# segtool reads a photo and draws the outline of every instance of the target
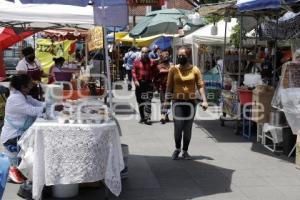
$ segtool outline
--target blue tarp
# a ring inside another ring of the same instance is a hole
[[[276,9],[280,8],[281,4],[281,0],[238,0],[237,3],[238,10],[243,12],[244,11],[258,10],[269,9]]]
[[[237,0],[237,4],[238,10],[242,12],[249,11],[259,10],[270,9],[277,9],[281,8],[282,5],[289,4],[294,4],[298,2],[300,2],[300,0]]]
[[[159,46],[159,47],[161,50],[165,50],[171,47],[172,45],[172,37],[160,37],[154,41],[153,42],[150,46],[151,50],[152,48],[152,47],[156,45]]]

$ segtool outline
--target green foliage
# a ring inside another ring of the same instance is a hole
[[[230,37],[231,42],[235,47],[239,47],[240,41],[240,23],[237,24],[237,25],[232,28],[232,33]],[[245,39],[246,37],[246,33],[243,29],[242,36],[242,38]]]

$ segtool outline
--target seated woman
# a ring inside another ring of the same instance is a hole
[[[60,72],[62,71],[62,67],[65,61],[66,60],[62,57],[58,57],[60,58],[53,58],[54,63],[55,62],[53,66],[50,69],[50,75],[51,75],[49,79],[48,84],[50,84],[56,81],[55,74],[55,72]]]
[[[18,162],[17,154],[19,151],[17,144],[18,140],[24,133],[34,122],[36,118],[46,111],[45,104],[35,99],[28,95],[33,86],[33,80],[29,75],[25,74],[19,74],[21,75],[16,75],[11,78],[10,86],[11,90],[10,95],[7,100],[5,110],[5,116],[4,123],[1,134],[1,141],[3,145],[8,153],[10,158],[11,166],[9,172],[9,176],[12,181],[16,183],[20,183],[24,182],[24,178],[17,168]],[[61,106],[57,106],[55,110],[61,110]]]

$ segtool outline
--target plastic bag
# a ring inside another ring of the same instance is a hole
[[[300,128],[300,88],[288,88],[286,89],[282,89],[281,92],[281,98],[283,109],[284,112],[287,120],[294,134],[299,134]]]
[[[254,87],[259,84],[262,84],[262,78],[260,74],[245,74],[244,78],[244,82],[243,82],[245,86],[250,87]]]

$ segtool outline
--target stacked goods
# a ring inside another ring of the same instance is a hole
[[[252,120],[256,122],[257,123],[268,123],[270,118],[271,108],[272,108],[271,103],[274,93],[274,88],[270,86],[264,85],[258,85],[253,91],[252,99],[253,103],[252,110]]]

